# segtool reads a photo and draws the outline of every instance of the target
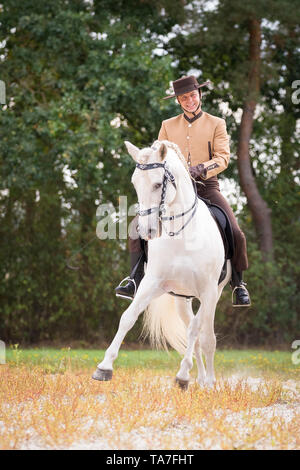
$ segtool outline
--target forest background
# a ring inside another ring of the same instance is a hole
[[[231,161],[228,169],[220,177],[221,187],[234,209],[248,242],[249,269],[245,275],[252,300],[250,309],[232,309],[230,288],[226,288],[217,309],[215,324],[218,343],[224,346],[276,346],[290,344],[299,336],[299,262],[300,250],[299,185],[300,83],[299,38],[300,9],[298,0],[274,0],[242,2],[235,0],[204,1],[174,0],[50,0],[43,2],[28,0],[4,0],[0,6],[0,140],[0,339],[8,343],[34,344],[76,342],[81,345],[105,345],[115,332],[121,315],[128,304],[115,297],[114,288],[129,272],[129,263],[125,238],[100,240],[96,235],[100,205],[109,203],[113,209],[111,215],[118,227],[120,196],[127,196],[128,207],[137,201],[130,179],[134,166],[124,147],[124,139],[145,147],[155,141],[162,121],[181,112],[175,100],[161,100],[169,92],[171,81],[190,73],[195,74],[199,81],[211,80],[212,85],[203,95],[203,110],[225,119],[231,139]],[[138,340],[139,324],[126,337],[127,344]]]

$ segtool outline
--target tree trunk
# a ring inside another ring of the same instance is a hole
[[[259,242],[260,249],[265,260],[273,258],[273,245],[271,215],[271,210],[261,196],[257,187],[251,164],[249,152],[249,145],[253,128],[254,114],[260,91],[260,59],[261,33],[260,22],[256,19],[250,19],[249,24],[250,43],[249,52],[248,92],[244,103],[239,135],[238,150],[238,164],[239,176],[242,189],[246,195],[250,211],[252,215]]]

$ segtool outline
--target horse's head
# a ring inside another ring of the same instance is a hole
[[[152,239],[161,235],[161,216],[164,212],[164,206],[170,205],[176,196],[176,183],[174,175],[168,167],[167,157],[168,149],[165,144],[157,141],[151,148],[139,149],[129,142],[125,142],[128,151],[136,163],[136,168],[132,177],[132,181],[137,193],[139,205],[139,235],[146,240]]]

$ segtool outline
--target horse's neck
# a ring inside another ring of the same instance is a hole
[[[192,221],[188,222],[188,227],[184,227],[184,233],[182,232],[182,228],[186,223],[190,217],[194,218],[192,214],[194,210],[193,206],[195,202],[195,192],[193,186],[189,177],[184,169],[183,173],[179,172],[179,178],[176,178],[176,182],[177,188],[176,195],[174,199],[171,203],[166,206],[166,212],[164,215],[166,218],[163,223],[166,232],[173,232],[177,233],[178,231],[184,235],[191,229]],[[173,220],[166,219],[171,216],[176,216]],[[179,216],[183,213],[182,217]]]

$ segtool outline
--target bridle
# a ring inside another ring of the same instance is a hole
[[[136,163],[136,167],[141,170],[149,170],[159,168],[164,168],[164,174],[162,183],[162,187],[161,198],[159,206],[143,210],[138,210],[138,216],[146,216],[158,211],[158,218],[162,226],[164,221],[171,221],[184,216],[192,211],[192,213],[188,220],[182,226],[177,232],[167,232],[168,235],[172,237],[178,235],[187,225],[192,219],[196,211],[198,198],[197,199],[197,194],[195,191],[195,199],[191,207],[187,210],[179,214],[170,216],[163,216],[166,212],[165,200],[167,185],[168,182],[170,182],[176,190],[177,188],[174,176],[168,168],[166,162],[162,163],[154,163],[144,164]]]

